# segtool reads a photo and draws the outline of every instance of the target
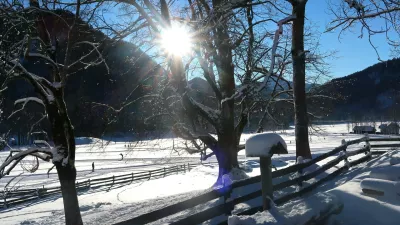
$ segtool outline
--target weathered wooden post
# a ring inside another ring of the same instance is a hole
[[[369,136],[367,132],[365,135],[366,148],[367,147],[368,148],[367,152],[364,154],[371,156],[371,146],[369,140]]]
[[[347,143],[344,138],[341,142],[342,146],[344,146],[344,148],[342,152],[341,153],[344,157],[345,166],[348,168],[346,169],[350,169],[350,165],[351,165],[349,161],[348,162],[347,149]]]
[[[270,209],[270,202],[273,198],[272,170],[271,169],[271,158],[273,154],[287,154],[287,146],[285,142],[279,134],[273,133],[261,133],[263,134],[258,134],[251,137],[246,141],[245,149],[246,151],[246,157],[260,157],[260,163],[261,181],[262,189],[263,209],[266,210]]]

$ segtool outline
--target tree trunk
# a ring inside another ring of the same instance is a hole
[[[75,167],[59,165],[56,167],[61,186],[65,215],[65,225],[83,225],[82,218],[80,212],[79,204],[75,185],[76,177],[76,171]]]
[[[308,132],[308,121],[306,100],[305,81],[305,63],[304,40],[304,27],[305,11],[306,1],[294,1],[293,6],[293,10],[292,14],[296,16],[292,26],[292,51],[291,51],[293,63],[293,95],[294,99],[295,119],[295,127],[296,149],[296,157],[301,156],[305,158],[311,158],[311,154],[309,145]]]
[[[58,154],[62,154],[64,160],[61,162],[55,162],[58,175],[60,182],[63,200],[66,225],[79,225],[83,224],[75,185],[76,178],[75,157],[75,143],[73,127],[68,116],[66,105],[63,96],[63,90],[57,90],[59,91],[53,92],[55,101],[47,105],[46,110],[48,112],[52,133],[54,145],[56,146]]]
[[[219,172],[217,181],[214,185],[221,185],[222,183],[222,176],[226,174],[230,173],[233,168],[238,168],[238,163],[237,152],[236,137],[234,132],[231,132],[227,133],[218,135],[218,140],[217,149],[214,150],[218,162],[219,168]]]

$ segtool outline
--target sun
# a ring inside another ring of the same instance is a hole
[[[177,56],[183,56],[189,54],[192,49],[192,40],[191,33],[187,27],[181,24],[173,24],[172,26],[167,29],[162,30],[160,36],[160,40],[161,48],[168,54],[174,55]]]

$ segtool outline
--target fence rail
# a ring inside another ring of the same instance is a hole
[[[130,173],[121,175],[98,178],[89,179],[81,181],[76,181],[76,187],[78,191],[82,191],[91,188],[96,188],[123,184],[152,179],[169,176],[169,175],[183,173],[192,169],[201,164],[194,164],[188,163],[186,164],[178,165],[152,170],[134,173]],[[12,189],[8,190],[0,191],[0,208],[5,208],[28,202],[37,199],[45,198],[59,194],[61,194],[61,189],[60,185],[55,187],[45,187],[34,189]],[[207,165],[213,164],[215,163],[204,163]]]
[[[288,179],[273,185],[273,190],[276,191],[292,186],[297,186],[301,189],[299,190],[274,199],[275,204],[280,205],[288,201],[301,196],[313,190],[322,184],[336,177],[350,168],[371,159],[373,155],[380,155],[387,151],[371,151],[374,145],[370,145],[370,142],[387,142],[400,141],[400,138],[370,138],[367,136],[362,138],[353,140],[346,142],[330,151],[320,155],[311,160],[304,163],[294,165],[278,170],[272,172],[272,178],[279,178],[295,173],[299,175],[293,179]],[[231,186],[218,190],[211,190],[190,199],[164,207],[122,222],[117,223],[114,225],[143,224],[150,223],[175,214],[183,211],[217,199],[223,199],[222,203],[212,207],[207,208],[202,211],[188,215],[184,218],[167,222],[174,225],[195,224],[199,224],[222,215],[230,216],[236,204],[243,203],[262,196],[261,186],[261,176],[257,176],[235,182]],[[260,184],[258,190],[246,194],[232,199],[228,198],[232,193],[235,188],[247,186],[254,184]],[[314,164],[337,154],[339,155],[312,172],[307,174],[303,174],[304,169]],[[303,183],[336,166],[343,161],[344,165],[320,179],[306,186]],[[237,213],[239,215],[250,215],[262,210],[262,203],[260,200],[260,205],[255,207],[249,208]],[[365,146],[355,150],[347,151],[347,146],[365,142]],[[400,144],[380,144],[378,148],[400,146]],[[360,154],[366,154],[356,160],[349,162],[348,157],[359,155]],[[227,224],[226,219],[219,224]]]

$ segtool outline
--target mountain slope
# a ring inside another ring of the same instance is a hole
[[[320,87],[321,93],[331,96],[335,98],[333,111],[329,117],[332,119],[358,119],[378,117],[393,117],[396,111],[399,110],[400,98],[400,59],[394,59],[379,63],[369,67],[363,70],[341,78],[334,79]]]
[[[97,43],[103,43],[99,48],[110,70],[108,72],[104,64],[85,68],[83,64],[77,64],[76,68],[71,69],[72,74],[68,78],[65,90],[65,99],[71,120],[77,136],[99,136],[105,131],[129,131],[143,129],[143,119],[129,113],[119,113],[117,123],[112,126],[108,125],[115,115],[105,107],[98,107],[93,103],[100,103],[119,108],[122,102],[132,100],[147,92],[145,86],[150,87],[155,84],[148,78],[144,84],[144,78],[156,74],[162,73],[161,68],[152,59],[133,44],[122,41],[116,42],[111,40],[104,34],[82,21],[78,21],[79,30],[72,38],[75,43],[85,41]],[[11,128],[11,134],[20,133],[28,133],[32,124],[42,116],[43,110],[29,105],[29,109],[10,120],[6,119],[13,109],[15,100],[21,98],[35,95],[32,86],[23,80],[17,80],[10,83],[8,89],[1,95],[4,99],[2,105],[4,113],[1,130],[6,132]],[[57,39],[60,52],[57,56],[57,62],[63,63],[66,45],[65,37],[67,29],[64,29],[65,23],[57,22],[58,18],[52,14],[43,17],[45,25]],[[50,77],[48,67],[43,61],[27,58],[21,58],[23,64],[29,71],[46,78]],[[79,59],[84,55],[89,53],[92,49],[89,45],[79,45],[73,49],[71,57],[73,62]],[[63,10],[53,11],[67,21],[72,23],[73,13]],[[139,104],[132,104],[128,110],[132,112],[139,108]],[[45,119],[36,129],[41,130],[47,127]],[[125,98],[139,85],[139,89],[132,93],[130,100]],[[87,61],[95,60],[97,55],[91,54]],[[0,31],[8,28],[0,24]],[[15,36],[16,41],[21,37]]]

